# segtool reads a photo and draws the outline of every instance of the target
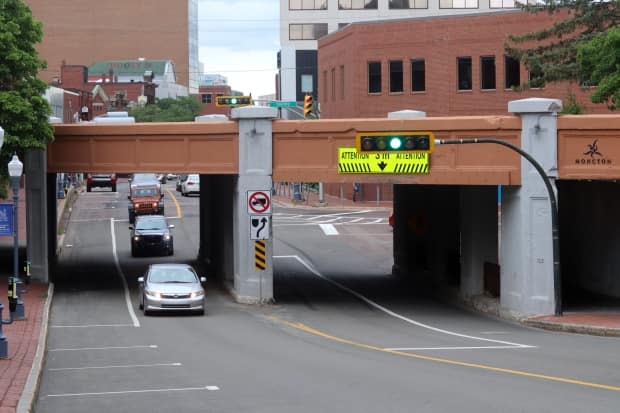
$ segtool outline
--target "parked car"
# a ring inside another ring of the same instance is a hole
[[[205,310],[205,291],[202,285],[206,281],[206,277],[199,277],[195,271],[190,265],[173,263],[169,264],[150,264],[145,275],[138,278],[139,292],[139,307],[146,315],[152,311],[189,311],[204,314]]]
[[[179,175],[177,180],[176,183],[176,190],[177,192],[181,192],[182,183],[183,183],[185,179],[187,179],[188,174],[183,174]]]
[[[87,174],[86,185],[87,192],[91,192],[92,188],[98,187],[101,188],[111,188],[111,192],[116,192],[117,188],[117,178],[115,173],[90,173]]]
[[[187,196],[191,194],[200,194],[200,180],[198,174],[189,174],[186,179],[182,182],[181,187],[181,192],[182,196]]]
[[[131,255],[134,257],[141,253],[149,253],[154,251],[168,255],[173,255],[174,251],[173,237],[171,230],[175,226],[169,223],[164,215],[145,215],[136,217],[134,224],[129,226],[130,231],[131,251]]]
[[[177,179],[177,175],[173,173],[167,173],[166,176],[167,180],[175,180]]]

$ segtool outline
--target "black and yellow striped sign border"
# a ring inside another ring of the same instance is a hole
[[[255,255],[254,253],[255,259],[255,271],[263,271],[267,268],[266,255],[266,241],[255,241]]]
[[[430,171],[430,154],[426,152],[405,152],[399,153],[395,152],[387,153],[358,153],[356,148],[340,147],[338,150],[338,172],[342,174],[428,174]]]

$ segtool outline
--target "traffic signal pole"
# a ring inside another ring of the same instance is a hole
[[[549,196],[551,207],[552,240],[553,256],[553,271],[554,287],[555,309],[555,316],[562,316],[562,304],[560,263],[559,248],[559,223],[557,203],[554,190],[548,177],[540,164],[530,155],[517,146],[503,140],[491,138],[470,138],[468,139],[458,139],[452,140],[436,139],[434,144],[470,144],[489,143],[501,145],[509,148],[517,152],[532,164],[543,180]]]

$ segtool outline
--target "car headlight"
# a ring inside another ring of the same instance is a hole
[[[139,203],[134,203],[134,208],[137,208],[135,209],[139,208]]]
[[[140,240],[140,236],[137,235],[133,237],[134,242],[135,241],[139,241]]]
[[[157,298],[161,298],[161,294],[158,292],[151,290],[146,289],[145,292],[146,295]]]
[[[195,298],[204,296],[205,294],[204,290],[199,290],[201,291],[195,291],[191,293],[191,298]]]
[[[153,208],[157,208],[158,207],[158,203],[157,202],[153,202],[152,205]]]
[[[163,238],[165,241],[169,241],[171,238],[170,234],[165,234],[163,237]]]

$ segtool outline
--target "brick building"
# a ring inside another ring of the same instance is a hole
[[[166,0],[136,1],[112,0],[103,1],[85,0],[76,1],[62,0],[24,0],[37,20],[43,22],[44,40],[36,46],[41,58],[48,62],[48,68],[40,73],[40,77],[48,83],[59,77],[63,60],[69,63],[86,63],[116,59],[135,59],[142,57],[149,59],[170,59],[174,62],[177,73],[177,82],[189,88],[189,94],[195,94],[198,90],[198,26],[197,17],[198,9],[197,0],[186,0],[171,2]]]
[[[230,86],[225,84],[214,84],[212,85],[201,85],[199,88],[199,93],[198,98],[202,104],[201,109],[201,115],[220,114],[230,116],[231,111],[231,107],[222,107],[216,106],[216,96],[229,96],[233,93]]]
[[[321,39],[318,48],[319,96],[322,118],[385,117],[389,112],[407,109],[424,111],[429,116],[506,115],[508,101],[532,97],[555,98],[565,100],[571,92],[588,113],[608,113],[606,105],[593,105],[589,99],[590,89],[584,89],[574,83],[553,83],[521,92],[511,89],[529,80],[530,76],[523,65],[505,55],[504,44],[509,34],[522,34],[550,26],[563,16],[544,13],[533,14],[512,10],[494,13],[454,16],[440,16],[393,21],[354,23]]]

